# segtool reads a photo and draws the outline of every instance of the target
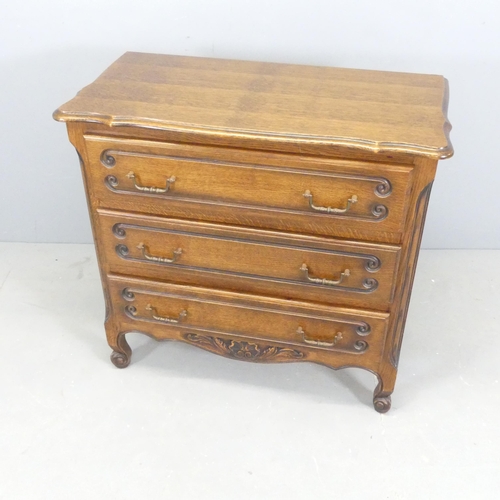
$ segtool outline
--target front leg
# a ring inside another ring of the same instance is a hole
[[[131,349],[125,338],[125,332],[120,331],[118,324],[113,319],[110,315],[105,322],[105,327],[108,344],[113,350],[113,351],[110,357],[112,363],[118,368],[124,368],[128,366],[130,362],[132,350]]]
[[[118,334],[117,340],[115,345],[109,345],[112,347],[113,351],[110,357],[113,364],[118,368],[124,368],[128,366],[130,362],[132,352],[130,347],[125,339],[125,333]]]
[[[373,398],[373,404],[376,411],[380,413],[386,413],[390,410],[391,406],[391,395],[394,389],[395,382],[396,376],[395,370],[393,373],[386,373],[376,374],[378,379],[378,384],[374,391]]]

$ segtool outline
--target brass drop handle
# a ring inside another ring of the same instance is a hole
[[[350,270],[346,269],[342,272],[337,280],[330,280],[328,279],[311,277],[309,274],[309,270],[308,266],[304,263],[300,268],[304,275],[307,281],[317,284],[326,285],[331,286],[340,284],[346,277],[350,276]]]
[[[151,315],[153,319],[166,323],[172,324],[176,324],[180,323],[183,319],[187,317],[187,312],[186,310],[182,310],[179,314],[178,319],[172,318],[159,316],[156,308],[151,305],[152,304],[147,304],[146,309],[147,311],[151,311]]]
[[[318,211],[324,213],[330,213],[337,214],[346,213],[350,209],[352,205],[358,201],[357,195],[353,195],[347,200],[346,207],[344,208],[320,207],[313,204],[313,197],[312,193],[307,189],[303,195],[303,196],[308,199],[309,205],[313,210]]]
[[[144,258],[149,261],[163,263],[173,263],[177,261],[180,257],[182,253],[182,249],[180,248],[176,249],[173,253],[173,257],[171,258],[155,256],[150,254],[148,248],[145,244],[141,242],[137,247],[141,251]]]
[[[176,179],[174,175],[166,179],[166,188],[161,188],[153,186],[143,186],[137,183],[136,177],[135,173],[132,171],[127,174],[127,178],[132,179],[134,183],[134,187],[138,190],[142,192],[152,193],[159,194],[167,193],[170,189],[171,185],[175,182]]]
[[[313,340],[306,337],[306,334],[302,327],[299,326],[296,333],[302,336],[302,341],[307,344],[323,347],[332,347],[336,345],[343,337],[342,332],[337,332],[332,342],[326,342],[317,340]]]

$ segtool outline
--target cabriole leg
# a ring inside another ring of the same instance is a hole
[[[393,391],[395,382],[395,372],[394,375],[388,376],[383,376],[377,373],[378,380],[378,384],[374,391],[373,398],[373,404],[376,411],[380,413],[385,413],[389,411],[391,407],[391,395]]]
[[[130,347],[125,339],[125,334],[120,334],[117,338],[116,345],[112,346],[113,351],[110,357],[111,360],[114,365],[119,368],[124,368],[128,366],[130,362],[132,352]]]
[[[119,331],[118,327],[114,323],[110,317],[106,322],[105,326],[108,344],[113,350],[113,351],[110,357],[112,363],[119,368],[124,368],[129,365],[132,351],[125,338],[125,333]]]

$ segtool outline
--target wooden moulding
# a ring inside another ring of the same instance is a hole
[[[447,80],[440,76],[239,61],[137,53],[130,52],[125,54],[109,68],[91,85],[82,90],[75,98],[54,112],[54,118],[61,121],[97,123],[113,128],[135,127],[199,138],[195,141],[207,144],[221,139],[236,146],[257,149],[280,149],[293,152],[308,150],[331,155],[334,151],[357,151],[360,157],[365,153],[379,155],[393,154],[414,155],[437,159],[449,158],[454,152],[449,138],[450,125],[447,116],[449,90]]]

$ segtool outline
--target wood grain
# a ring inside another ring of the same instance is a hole
[[[238,138],[250,138],[261,141],[264,149],[269,140],[280,143],[284,151],[289,144],[314,145],[318,150],[336,145],[375,152],[404,152],[436,158],[450,157],[454,152],[448,137],[450,126],[446,116],[448,93],[447,81],[441,76],[412,74],[225,60],[128,52],[120,58],[91,85],[82,90],[74,99],[59,108],[53,116],[60,121],[95,121],[111,126],[136,126],[180,132],[197,132],[205,135],[230,136],[237,142]]]
[[[335,369],[352,365],[372,371],[379,380],[372,399],[377,412],[389,411],[429,196],[438,160],[454,153],[448,138],[450,127],[446,117],[448,93],[446,80],[439,76],[419,75],[127,53],[74,99],[54,113],[55,118],[67,122],[68,134],[80,158],[106,304],[105,329],[113,363],[121,369],[129,364],[132,353],[124,335],[136,330],[159,339],[179,340],[233,359],[261,362],[315,361]],[[360,289],[376,280],[377,286],[369,292]]]
[[[237,149],[207,148],[176,144],[134,140],[111,140],[101,137],[85,136],[89,159],[88,173],[102,207],[194,219],[221,221],[242,225],[364,239],[356,230],[372,232],[372,241],[383,232],[402,233],[407,207],[407,194],[411,187],[412,168],[401,165],[383,165],[366,162],[330,161],[295,155],[268,155]],[[348,206],[348,200],[356,195],[357,201],[344,213],[322,213],[311,209],[304,193],[310,192],[315,205],[343,209]],[[140,191],[135,185],[164,188],[171,177],[176,179],[167,192],[160,194]],[[132,171],[135,178],[128,177]]]
[[[389,314],[361,310],[354,311],[343,308],[335,308],[277,299],[266,299],[249,295],[131,278],[114,275],[108,275],[113,303],[117,305],[118,317],[122,331],[128,329],[151,330],[157,339],[178,339],[181,332],[192,332],[230,336],[242,339],[282,342],[301,349],[330,350],[338,354],[337,364],[356,364],[358,357],[371,359],[371,363],[381,358]],[[333,343],[338,332],[337,342],[331,346],[315,346],[314,342]],[[299,328],[305,333],[298,332]]]
[[[314,237],[307,238],[273,234],[269,232],[235,227],[126,214],[98,209],[100,238],[108,259],[108,272],[132,275],[229,290],[241,291],[299,300],[388,311],[392,301],[395,285],[395,274],[400,252],[399,247],[367,244]],[[342,272],[349,270],[349,274],[337,285],[311,283],[300,268],[307,266],[310,276],[332,280],[339,279]],[[153,261],[157,257],[169,260],[176,256],[174,263]],[[179,248],[182,253],[174,254]]]

